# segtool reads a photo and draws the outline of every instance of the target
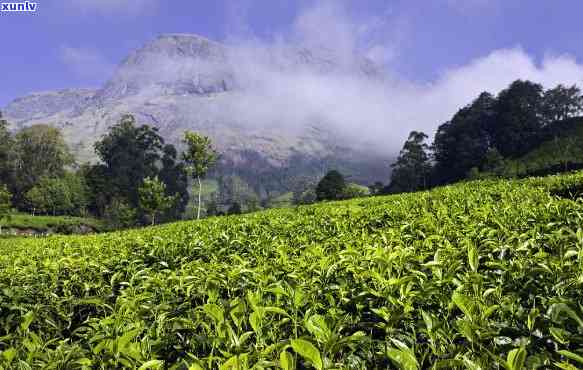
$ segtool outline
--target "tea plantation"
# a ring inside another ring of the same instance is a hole
[[[279,209],[235,217],[224,217],[108,234],[37,239],[9,239],[0,241],[0,369],[56,368],[61,369],[137,368],[142,369],[385,369],[458,368],[462,369],[583,368],[583,201],[577,198],[583,182],[582,173],[514,181],[478,181],[446,187],[427,192],[362,199],[295,208]]]

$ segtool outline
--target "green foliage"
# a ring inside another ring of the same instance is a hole
[[[370,190],[368,187],[352,183],[348,183],[345,188],[342,197],[342,199],[350,199],[354,198],[365,197],[371,195]]]
[[[106,207],[103,218],[110,228],[115,229],[123,229],[132,227],[137,225],[138,221],[138,216],[137,209],[133,208],[132,206],[122,199],[114,198],[108,206]]]
[[[114,198],[124,198],[132,207],[137,208],[139,204],[139,196],[138,189],[146,177],[152,177],[157,175],[159,171],[157,165],[161,158],[161,151],[163,147],[163,140],[159,134],[157,128],[146,125],[136,126],[135,118],[131,115],[124,115],[117,124],[111,127],[107,135],[95,143],[95,150],[104,165],[97,165],[97,169],[93,170],[94,176],[101,176],[100,182],[94,178],[90,183],[101,185],[94,190],[104,192],[107,204]]]
[[[166,190],[166,195],[175,195],[176,197],[173,207],[167,209],[164,215],[162,215],[165,220],[173,220],[180,219],[184,212],[189,199],[188,186],[188,177],[183,163],[177,160],[178,154],[176,148],[172,145],[166,144],[163,149],[162,166],[160,170],[159,175],[160,180],[165,184]]]
[[[0,111],[0,182],[8,185],[9,190],[13,191],[17,190],[15,187],[15,183],[14,172],[15,168],[14,164],[15,160],[15,145],[13,136],[10,131],[8,122],[2,118],[2,114]]]
[[[490,93],[484,92],[469,105],[459,110],[451,120],[439,126],[434,139],[433,148],[436,164],[433,183],[448,183],[462,179],[471,168],[480,166],[491,145],[491,130],[495,116],[495,106],[496,100]]]
[[[391,165],[393,169],[391,176],[390,192],[408,192],[425,189],[427,188],[431,166],[429,161],[428,146],[425,142],[427,135],[421,132],[412,131],[399,154],[396,162]]]
[[[558,122],[551,126],[545,135],[547,139],[531,151],[520,157],[515,159],[507,159],[503,161],[503,166],[496,171],[484,170],[486,176],[523,177],[528,175],[558,173],[580,168],[583,163],[583,120],[579,118]],[[564,126],[559,128],[556,126]]]
[[[141,209],[147,213],[150,217],[153,226],[156,222],[156,216],[173,207],[178,197],[177,195],[171,196],[166,196],[166,185],[156,177],[153,178],[147,177],[139,188],[140,204]]]
[[[16,134],[14,140],[14,152],[15,160],[14,164],[15,172],[15,186],[19,194],[24,194],[39,182],[40,178],[47,177],[51,178],[63,176],[66,166],[73,163],[73,158],[68,149],[61,132],[56,128],[46,125],[34,125],[23,129]]]
[[[559,84],[559,85],[544,92],[543,112],[545,124],[552,124],[553,122],[565,120],[579,115],[583,112],[583,97],[579,88],[575,85],[568,87]]]
[[[227,214],[232,215],[242,214],[242,209],[241,205],[237,202],[233,202],[231,206],[229,208],[227,212]]]
[[[11,214],[9,219],[5,221],[5,226],[11,228],[23,230],[24,229],[31,229],[41,233],[45,233],[50,231],[58,233],[63,230],[73,230],[84,228],[88,228],[97,232],[105,230],[105,225],[99,220],[92,218],[84,217],[62,216],[35,216],[25,213],[18,213],[16,212]]]
[[[213,147],[210,138],[193,132],[185,131],[183,142],[185,144],[186,148],[183,154],[183,160],[185,160],[187,172],[194,178],[203,178],[214,165],[218,159],[218,154]]]
[[[435,162],[431,183],[436,184],[451,183],[468,177],[475,178],[515,174],[539,173],[545,171],[540,158],[530,158],[527,162],[521,159],[537,148],[543,146],[549,146],[548,141],[555,140],[560,148],[552,149],[561,157],[560,162],[566,168],[577,162],[575,158],[576,146],[575,140],[569,140],[566,132],[573,129],[574,118],[583,112],[583,97],[580,90],[577,86],[566,87],[559,85],[555,88],[544,91],[541,85],[528,81],[517,80],[495,97],[487,93],[482,93],[474,102],[458,111],[451,120],[438,127],[433,146]],[[493,150],[497,151],[511,168],[501,165],[498,172],[483,168],[487,157]],[[553,159],[550,155],[541,160],[555,163],[546,167],[550,171],[560,161]]]
[[[34,215],[35,213],[56,215],[67,214],[81,216],[86,215],[86,208],[88,203],[87,188],[83,178],[73,173],[65,173],[61,178],[53,178],[45,177],[41,178],[37,184],[24,195],[29,208]]]
[[[149,367],[205,369],[268,368],[377,369],[395,367],[411,369],[439,368],[508,369],[529,368],[579,368],[583,357],[583,273],[583,202],[553,195],[583,185],[583,173],[568,175],[512,181],[483,181],[463,183],[426,192],[377,197],[266,211],[238,217],[216,218],[98,235],[0,241],[0,365],[4,368],[145,368]]]
[[[0,234],[1,230],[2,224],[10,220],[11,216],[13,212],[12,199],[12,195],[5,184],[0,184]]]
[[[346,188],[346,183],[344,178],[342,174],[335,170],[331,170],[319,181],[315,189],[316,198],[318,201],[329,200],[335,200],[342,199],[342,197]]]
[[[186,148],[183,154],[183,159],[186,164],[186,172],[195,179],[198,183],[197,219],[200,219],[202,188],[201,181],[206,175],[209,170],[214,166],[218,159],[218,154],[213,147],[210,138],[193,132],[186,131],[184,134],[183,143],[185,144]]]

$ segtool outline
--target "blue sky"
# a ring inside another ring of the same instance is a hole
[[[38,0],[38,12],[30,14],[0,13],[0,30],[2,37],[0,107],[12,99],[32,92],[72,87],[96,87],[106,81],[116,65],[131,51],[162,33],[197,33],[215,40],[258,39],[266,42],[292,34],[303,16],[322,1],[292,0]],[[359,50],[383,64],[391,75],[416,84],[433,83],[458,70],[463,71],[473,64],[499,50],[517,50],[537,68],[545,58],[567,57],[572,65],[583,63],[583,26],[581,19],[583,4],[580,0],[551,1],[547,0],[520,1],[516,0],[365,0],[339,1],[326,1],[341,10],[342,18],[323,20],[316,31],[332,39],[344,35],[336,32],[339,24],[350,23],[351,29],[360,31],[353,42]]]

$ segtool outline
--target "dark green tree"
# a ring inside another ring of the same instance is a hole
[[[420,190],[428,188],[428,180],[431,168],[430,160],[428,152],[429,150],[428,146],[425,142],[427,135],[422,132],[412,131],[404,145],[395,163],[391,165],[393,170],[389,187],[390,192],[407,192]]]
[[[496,100],[491,94],[484,92],[469,105],[459,110],[450,121],[439,126],[434,139],[433,148],[435,163],[435,169],[433,173],[433,182],[440,184],[456,181],[463,179],[471,168],[480,166],[491,144],[491,137],[490,133],[495,117],[495,109]]]
[[[315,189],[316,197],[317,201],[330,200],[336,200],[341,199],[344,192],[346,188],[346,183],[343,175],[339,172],[335,170],[331,170],[320,180]]]
[[[544,124],[548,125],[554,122],[563,120],[580,115],[583,110],[583,97],[579,88],[575,85],[567,87],[560,84],[553,89],[545,90],[543,98],[543,114]]]
[[[104,177],[105,183],[101,190],[107,192],[105,197],[108,204],[114,198],[124,198],[132,208],[139,208],[139,196],[138,189],[146,177],[153,177],[158,175],[159,170],[157,166],[161,158],[161,151],[164,141],[158,133],[158,129],[147,125],[136,126],[135,118],[131,115],[124,115],[118,123],[110,128],[109,132],[99,141],[95,143],[95,149],[103,164],[102,168],[94,171],[94,175],[99,174]]]
[[[2,232],[2,227],[5,221],[9,221],[13,212],[13,208],[11,200],[12,200],[12,195],[5,184],[0,184],[0,235]]]
[[[166,144],[163,149],[163,155],[161,160],[162,166],[158,175],[161,181],[165,184],[166,190],[166,195],[171,196],[176,196],[176,200],[174,206],[167,210],[162,216],[163,219],[168,220],[172,220],[179,219],[185,211],[189,199],[188,186],[188,176],[184,165],[185,164],[177,160],[178,154],[176,148],[170,144]]]
[[[491,128],[492,144],[503,157],[517,157],[527,152],[539,143],[543,124],[543,89],[541,85],[528,81],[517,80],[511,84],[508,88],[502,91],[498,94],[495,107],[496,115],[495,119]]]
[[[15,167],[14,138],[10,131],[8,122],[2,118],[2,114],[0,111],[0,182],[7,185],[10,191],[16,192],[14,174]]]
[[[237,215],[242,213],[242,208],[239,202],[233,202],[229,208],[227,212],[228,215]]]

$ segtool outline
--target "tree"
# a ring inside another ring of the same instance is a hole
[[[17,187],[19,193],[24,194],[34,186],[41,178],[46,177],[54,178],[62,176],[65,171],[65,167],[74,163],[73,158],[65,142],[61,132],[56,128],[46,125],[34,125],[23,129],[16,134],[15,139],[15,168]]]
[[[516,80],[509,87],[498,94],[495,106],[496,117],[491,128],[492,142],[493,145],[503,157],[517,157],[524,154],[538,144],[540,140],[541,129],[543,125],[543,89],[541,85],[528,81]]]
[[[10,190],[15,191],[14,184],[15,155],[14,150],[14,136],[10,133],[8,122],[2,118],[2,114],[0,111],[0,182],[7,185]]]
[[[87,189],[82,177],[77,174],[68,172],[59,178],[42,177],[38,183],[25,194],[25,198],[28,208],[32,210],[33,215],[36,213],[67,214],[82,216],[85,212],[87,204]]]
[[[170,219],[179,219],[185,211],[189,199],[188,186],[188,176],[186,172],[184,164],[181,162],[177,161],[177,149],[172,145],[167,143],[162,150],[163,156],[161,160],[162,166],[159,173],[159,179],[166,185],[166,195],[176,195],[176,200],[173,207],[169,209],[165,212],[165,218]]]
[[[110,204],[106,208],[104,212],[104,217],[107,221],[110,227],[114,229],[122,229],[131,227],[136,225],[137,216],[137,212],[135,208],[131,207],[125,200],[118,198],[113,198]]]
[[[389,187],[390,192],[405,192],[416,191],[422,189],[426,189],[428,185],[428,178],[431,168],[428,151],[428,146],[425,142],[427,135],[422,132],[412,131],[409,135],[408,139],[405,143],[395,163],[391,165],[393,170]]]
[[[108,204],[113,198],[120,197],[127,200],[132,208],[137,208],[139,204],[139,196],[138,189],[143,182],[144,178],[157,176],[159,171],[157,166],[161,156],[160,152],[163,146],[164,141],[158,133],[158,129],[147,125],[136,126],[135,118],[131,115],[124,115],[116,125],[112,126],[107,134],[99,141],[95,143],[95,149],[103,164],[103,168],[97,171],[103,176],[106,182],[103,190],[108,192],[107,199]]]
[[[495,118],[495,109],[496,100],[490,93],[484,92],[469,105],[459,110],[451,120],[439,126],[434,139],[433,148],[435,163],[433,182],[440,184],[453,182],[464,178],[471,168],[479,166],[490,147],[492,141],[490,132]]]
[[[215,164],[218,159],[218,153],[213,149],[210,138],[186,130],[183,141],[186,146],[186,150],[183,154],[183,160],[185,161],[187,173],[198,183],[198,194],[197,215],[197,219],[200,219],[202,185],[201,181]]]
[[[236,202],[233,202],[231,206],[229,208],[227,212],[228,215],[237,215],[242,213],[242,209],[240,203]]]
[[[148,215],[149,213],[153,225],[155,225],[156,215],[162,213],[173,206],[177,199],[177,196],[166,196],[166,185],[156,177],[146,177],[139,189],[140,201],[140,206]]]
[[[9,191],[7,186],[4,184],[0,184],[0,221],[8,221],[10,218],[13,210],[11,201],[12,199],[12,195]],[[0,222],[0,235],[2,231],[2,225]]]
[[[583,110],[583,97],[579,88],[575,85],[568,87],[559,84],[559,85],[544,92],[543,101],[543,106],[544,124],[548,125],[554,122],[567,119],[579,115]]]
[[[480,168],[481,171],[497,176],[502,175],[504,164],[504,159],[494,147],[493,149],[489,150],[485,157],[483,162]]]
[[[355,184],[347,184],[342,195],[342,199],[350,199],[354,198],[365,197],[371,195],[370,189],[367,187]]]
[[[368,186],[370,194],[373,195],[377,195],[382,194],[384,187],[385,187],[383,183],[379,181],[376,181],[375,183]]]
[[[341,199],[346,187],[346,183],[344,178],[342,174],[335,170],[331,170],[320,180],[315,189],[316,197],[317,201],[330,200],[336,200]]]

